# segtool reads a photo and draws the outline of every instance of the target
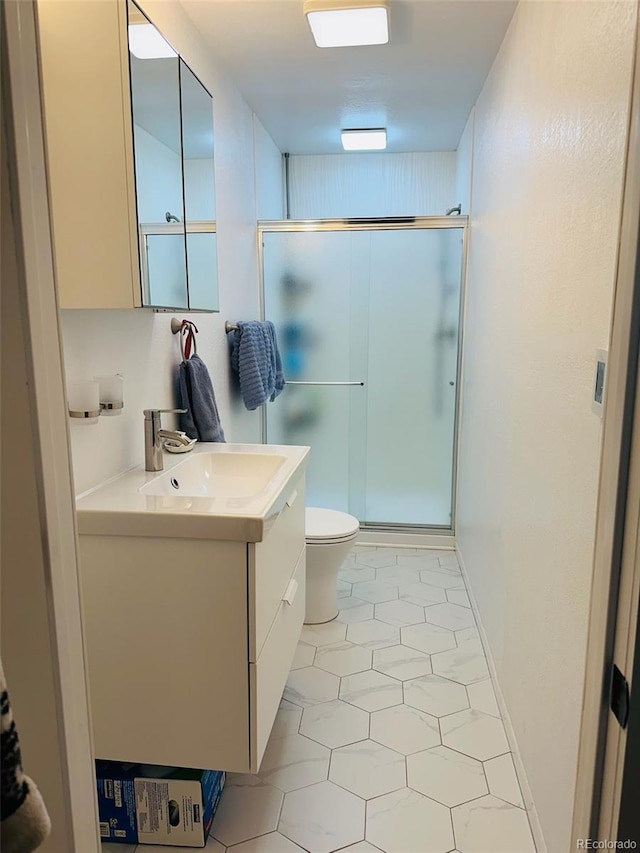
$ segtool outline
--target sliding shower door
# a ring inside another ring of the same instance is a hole
[[[463,247],[463,224],[445,223],[445,227],[369,227],[322,223],[318,231],[295,223],[265,224],[262,229],[265,316],[276,324],[287,384],[282,395],[266,409],[266,440],[270,443],[311,445],[307,503],[350,511],[365,525],[451,527],[458,360],[458,335]]]

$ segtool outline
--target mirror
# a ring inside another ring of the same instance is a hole
[[[180,58],[180,77],[182,112],[182,130],[187,266],[189,303],[190,309],[218,311],[217,255],[215,209],[213,109],[212,97],[184,62]]]
[[[127,5],[137,211],[143,305],[149,307],[214,311],[219,310],[218,300],[214,173],[213,102],[210,94],[162,35],[135,4],[130,0]]]

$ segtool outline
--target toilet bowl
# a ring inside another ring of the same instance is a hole
[[[305,517],[306,559],[306,601],[305,624],[317,624],[330,621],[338,615],[337,593],[337,572],[352,548],[359,531],[359,522],[354,516],[335,510],[312,507],[307,507]]]

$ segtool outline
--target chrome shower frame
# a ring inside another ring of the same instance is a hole
[[[453,445],[451,519],[451,526],[421,525],[406,525],[395,523],[383,523],[361,522],[362,533],[386,534],[420,534],[437,537],[455,537],[457,509],[458,464],[461,399],[461,381],[463,373],[464,322],[466,303],[466,287],[469,219],[467,215],[445,216],[339,219],[299,220],[259,220],[257,226],[259,277],[259,303],[260,317],[265,320],[264,263],[264,234],[270,232],[374,231],[419,229],[423,230],[440,229],[456,229],[462,232],[462,250],[459,312],[458,317],[458,337]],[[267,427],[265,407],[261,408],[261,441],[265,443]]]

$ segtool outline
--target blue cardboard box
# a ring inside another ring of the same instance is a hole
[[[223,771],[197,770],[96,760],[97,790],[101,840],[133,844],[159,844],[187,847],[204,847],[224,785],[225,775]]]

